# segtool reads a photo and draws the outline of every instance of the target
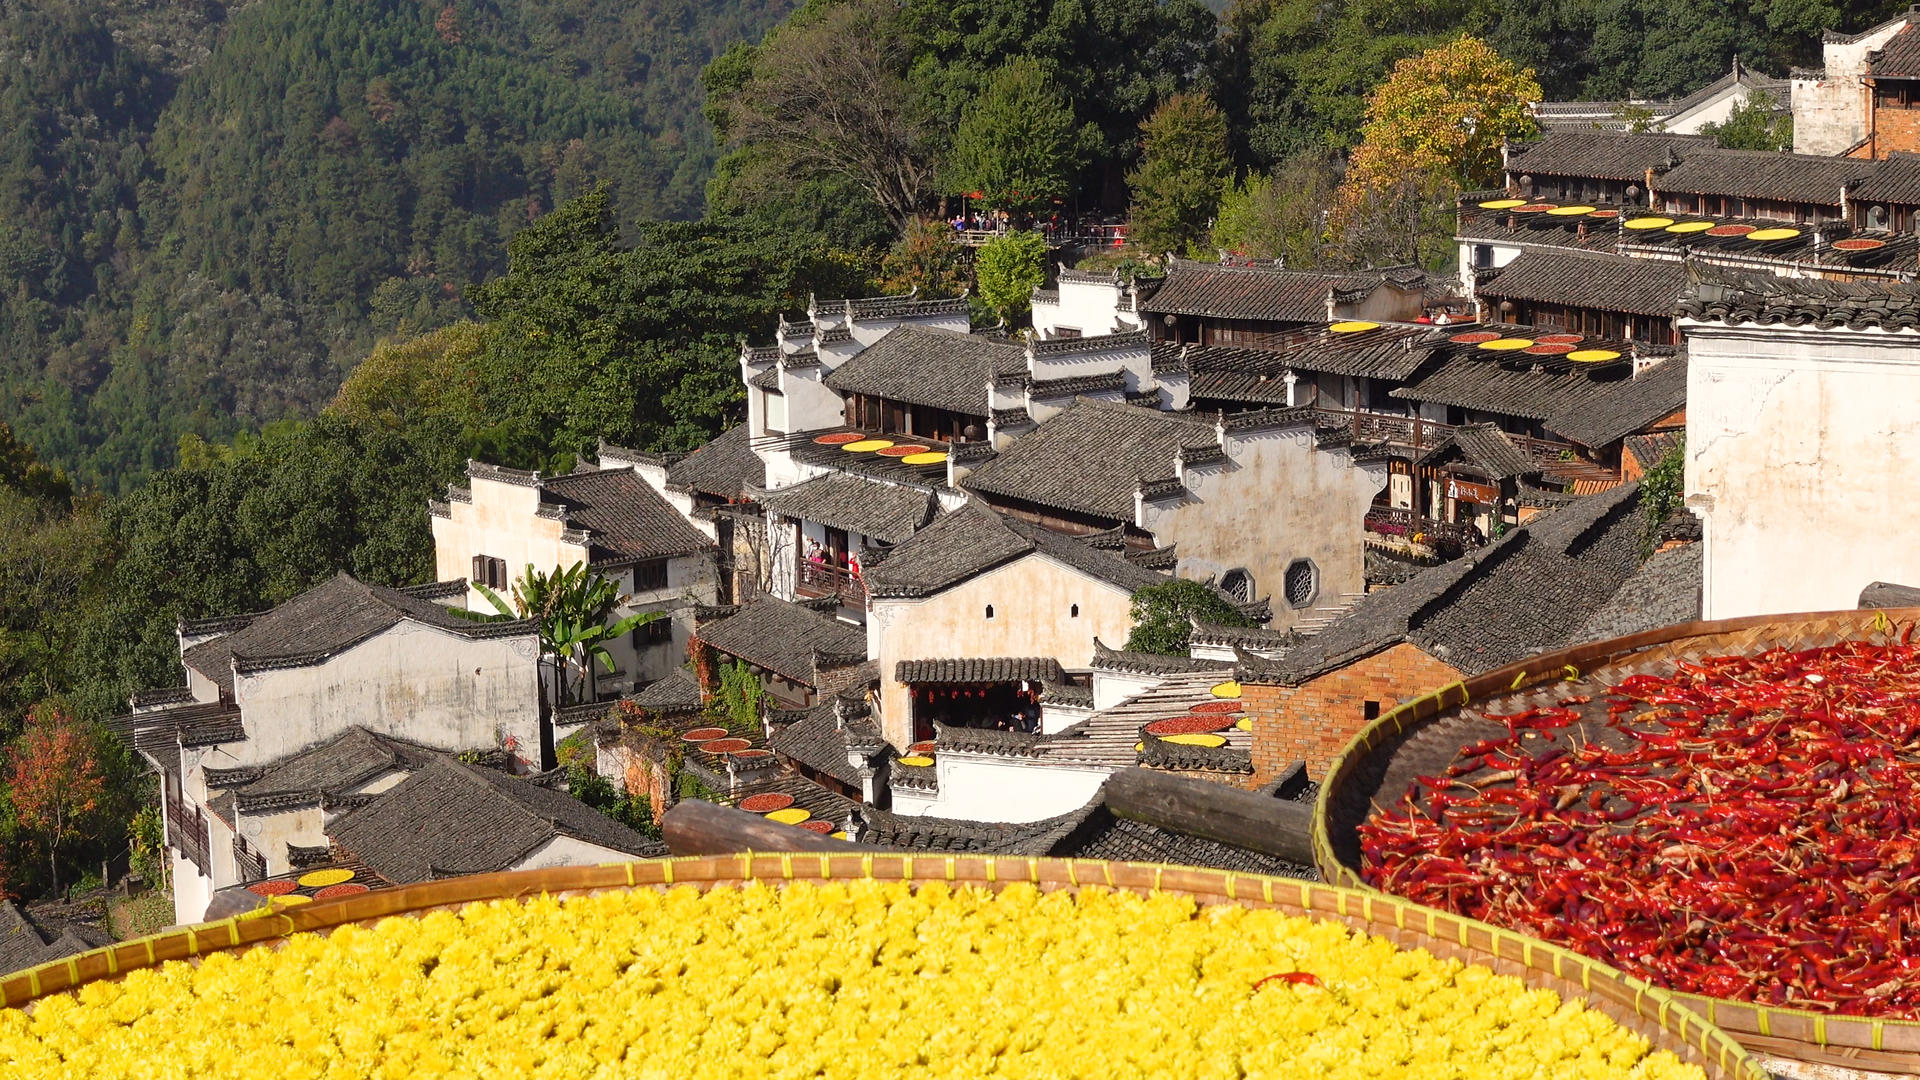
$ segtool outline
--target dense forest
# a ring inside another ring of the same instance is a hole
[[[916,286],[947,295],[971,284],[982,317],[1017,319],[1045,249],[1030,235],[967,266],[938,216],[968,200],[1020,219],[1129,206],[1146,251],[1237,249],[1299,265],[1423,257],[1419,243],[1354,227],[1344,248],[1327,242],[1324,210],[1363,224],[1380,197],[1445,208],[1451,190],[1483,180],[1503,135],[1526,133],[1529,99],[1679,95],[1743,62],[1775,71],[1816,60],[1819,31],[1869,26],[1894,6],[1793,0],[1672,6],[1629,0],[1412,0],[1236,0],[1221,13],[1198,0],[812,0],[792,12],[775,3],[593,5],[570,0],[122,0],[0,0],[0,517],[0,759],[17,769],[56,740],[60,716],[95,722],[123,709],[129,691],[179,681],[175,620],[265,608],[342,569],[383,584],[425,581],[433,569],[425,506],[470,458],[562,470],[602,438],[644,448],[694,447],[739,414],[735,349],[819,295]],[[0,853],[0,893],[45,891],[53,864],[82,868],[125,848],[138,766],[106,738],[92,767],[115,779],[78,834],[51,842],[0,773]],[[1439,86],[1455,113],[1407,111],[1408,89]],[[1420,125],[1457,133],[1437,152]]]

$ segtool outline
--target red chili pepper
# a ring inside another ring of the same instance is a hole
[[[1319,986],[1320,982],[1316,975],[1306,972],[1288,972],[1269,975],[1257,981],[1253,986],[1252,990],[1257,991],[1268,983],[1273,982],[1281,982],[1297,985]]]

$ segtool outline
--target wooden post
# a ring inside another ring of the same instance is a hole
[[[668,810],[661,820],[663,838],[674,855],[708,855],[748,851],[834,852],[838,853],[887,851],[891,849],[855,844],[795,826],[781,824],[736,808],[693,799],[684,799]]]
[[[1303,865],[1314,864],[1310,838],[1311,810],[1307,805],[1265,796],[1215,783],[1136,767],[1112,775],[1102,791],[1105,804],[1115,816],[1281,858]]]

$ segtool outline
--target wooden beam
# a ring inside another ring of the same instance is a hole
[[[1261,795],[1207,781],[1136,767],[1112,775],[1102,791],[1105,804],[1115,816],[1277,857],[1309,867],[1314,864],[1311,842],[1311,808],[1307,805]]]
[[[736,808],[693,799],[684,799],[668,810],[661,820],[663,838],[673,855],[711,855],[744,851],[871,852],[893,850],[851,843],[795,826],[781,824]]]

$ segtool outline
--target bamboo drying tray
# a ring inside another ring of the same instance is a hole
[[[1357,733],[1330,766],[1314,810],[1312,844],[1324,880],[1374,896],[1387,896],[1361,880],[1358,829],[1375,806],[1396,803],[1416,776],[1444,771],[1460,749],[1487,733],[1460,713],[1468,705],[1511,711],[1550,703],[1569,693],[1598,693],[1633,673],[1670,673],[1676,662],[1718,655],[1749,654],[1777,647],[1800,650],[1857,639],[1886,644],[1906,626],[1920,620],[1920,608],[1755,617],[1687,623],[1538,656],[1446,687],[1389,711]],[[1840,1016],[1674,992],[1673,997],[1760,1053],[1820,1067],[1920,1076],[1920,1021]]]
[[[1203,904],[1234,903],[1326,918],[1387,938],[1400,945],[1487,966],[1598,1009],[1651,1043],[1703,1068],[1712,1080],[1766,1080],[1765,1071],[1731,1038],[1674,1000],[1673,996],[1571,952],[1489,926],[1394,898],[1290,879],[1152,864],[982,856],[924,856],[884,854],[744,853],[581,867],[553,868],[451,878],[310,904],[263,916],[241,916],[99,949],[0,979],[0,1004],[17,1006],[140,967],[273,943],[291,934],[463,905],[474,901],[680,885],[703,887],[757,881],[903,880],[948,882],[994,888],[1013,882],[1032,882],[1044,889],[1102,886],[1145,894],[1157,890],[1191,896]]]

